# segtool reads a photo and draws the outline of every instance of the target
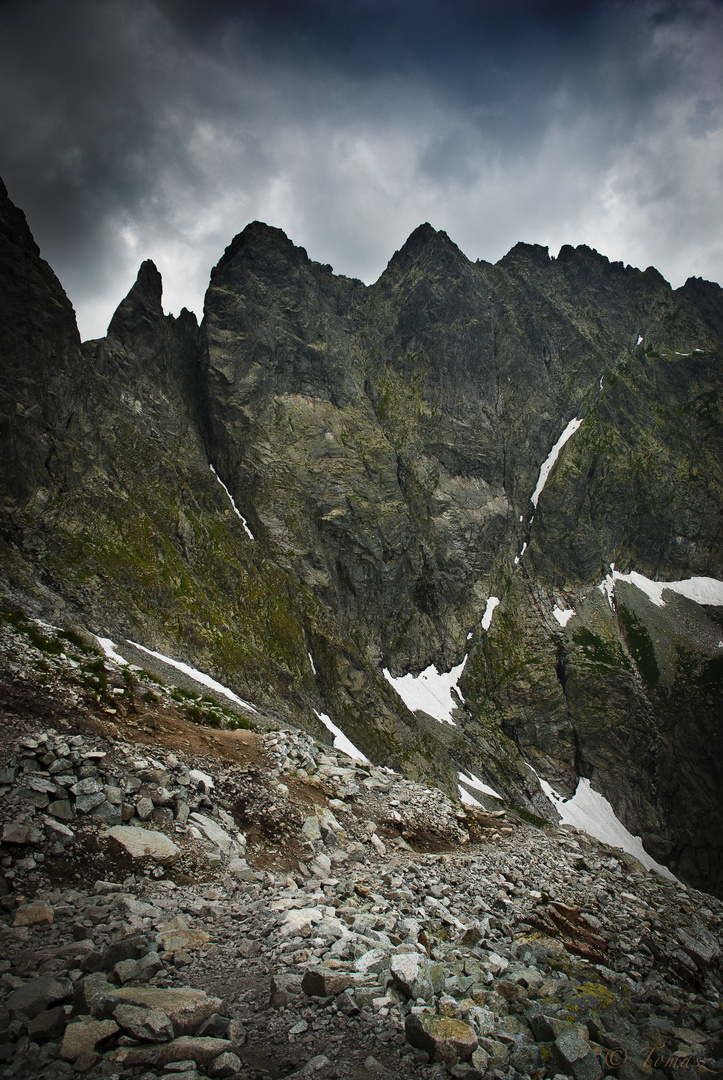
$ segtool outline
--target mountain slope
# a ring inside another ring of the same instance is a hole
[[[557,815],[525,761],[566,796],[587,776],[655,855],[699,887],[722,889],[721,843],[709,824],[720,810],[720,610],[667,592],[660,608],[630,581],[615,580],[614,596],[597,589],[613,566],[664,581],[721,576],[720,288],[694,279],[675,293],[657,272],[614,265],[588,248],[563,248],[556,260],[540,247],[519,244],[495,266],[470,262],[445,234],[420,225],[373,286],[334,275],[276,229],[254,222],[232,241],[211,276],[201,328],[187,311],[176,320],[162,312],[160,275],[146,262],[103,339],[80,345],[67,298],[38,253],[21,214],[3,197],[4,287],[13,310],[3,327],[3,415],[3,565],[7,598],[44,614],[193,661],[251,700],[318,734],[325,713],[372,759],[456,792],[458,771],[478,776],[509,802],[553,820]],[[464,662],[452,725],[408,709],[393,680],[431,666],[446,672]],[[573,418],[579,419],[540,492],[540,468]],[[489,626],[480,624],[491,596],[500,599]],[[563,627],[554,610],[575,610]],[[37,417],[19,434],[26,411]]]

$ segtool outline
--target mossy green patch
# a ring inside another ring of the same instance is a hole
[[[623,604],[618,606],[618,617],[622,626],[626,642],[643,681],[650,690],[654,690],[659,686],[660,675],[653,644],[647,629],[635,613]]]

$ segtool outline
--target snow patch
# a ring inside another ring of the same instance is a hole
[[[119,664],[124,665],[128,664],[127,660],[118,653],[114,642],[110,639],[106,638],[96,637],[96,638],[107,657]]]
[[[496,798],[502,801],[502,797],[498,792],[482,781],[472,773],[466,774],[461,771],[457,773],[459,781],[463,782],[468,786],[485,794]]]
[[[639,837],[633,836],[617,817],[609,801],[603,796],[591,788],[590,779],[580,777],[575,794],[571,799],[566,800],[538,775],[538,779],[542,790],[555,807],[561,818],[561,824],[579,828],[601,841],[614,847],[619,848],[636,858],[642,865],[673,881],[677,880],[668,869],[655,861],[645,850]]]
[[[210,469],[224,490],[231,504],[234,511],[240,520],[247,535],[252,541],[255,539],[249,527],[245,518],[238,509],[232,496],[227,487],[221,479],[214,467],[213,464],[209,464]]]
[[[536,487],[531,496],[531,500],[536,509],[538,503],[539,497],[563,447],[568,440],[581,425],[582,419],[574,418],[567,425],[565,429],[551,450],[541,467]]]
[[[499,605],[500,599],[495,596],[490,596],[487,601],[485,611],[481,620],[482,627],[486,632],[490,628],[495,608]]]
[[[353,744],[336,725],[334,725],[327,714],[321,713],[314,709],[315,714],[324,725],[334,736],[333,747],[353,759],[358,760],[364,763],[368,763],[366,756],[360,751]]]
[[[128,643],[137,649],[179,670],[196,681],[219,693],[224,695],[237,704],[254,713],[258,711],[254,706],[238,697],[235,693],[204,673],[180,661],[175,660],[127,639]]]
[[[566,626],[568,622],[576,613],[573,609],[562,609],[556,606],[553,611],[553,616],[563,628]]]
[[[440,722],[456,726],[451,715],[458,702],[452,695],[454,689],[461,699],[457,685],[467,660],[466,655],[461,663],[446,673],[439,673],[433,664],[416,676],[409,674],[396,678],[391,675],[388,669],[383,669],[383,674],[411,711],[421,710]]]
[[[639,346],[644,340],[644,339],[643,335],[639,335],[637,341],[636,345]]]
[[[613,605],[616,581],[630,582],[646,594],[654,605],[661,607],[666,606],[661,594],[666,589],[683,595],[699,604],[711,606],[723,606],[723,582],[707,577],[695,577],[688,579],[666,582],[654,581],[635,571],[624,573],[615,570],[611,563],[611,571],[598,587],[602,593],[607,595],[611,608]]]
[[[312,655],[309,651],[307,654],[313,674],[316,676],[317,674]]]

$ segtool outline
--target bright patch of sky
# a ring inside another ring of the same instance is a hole
[[[562,627],[565,627],[569,621],[577,613],[572,609],[562,609],[556,606],[553,611],[553,615],[554,617]]]
[[[613,602],[616,581],[630,582],[646,594],[654,605],[661,607],[666,606],[662,596],[665,590],[676,592],[702,605],[715,606],[723,606],[723,582],[709,577],[696,577],[675,581],[654,581],[635,571],[624,573],[615,570],[614,564],[611,564],[611,571],[597,588],[606,595],[611,606]]]
[[[180,661],[175,660],[127,639],[129,644],[135,648],[150,655],[182,672],[199,683],[227,697],[237,704],[254,713],[258,711],[254,706],[238,697],[235,693],[206,674]]]
[[[231,504],[234,511],[242,523],[244,529],[249,538],[253,541],[255,539],[249,527],[245,518],[238,509],[232,496],[227,487],[221,479],[213,465],[214,464],[210,464],[210,469],[224,490]]]
[[[486,632],[490,628],[495,608],[499,605],[500,599],[495,596],[490,596],[487,601],[485,611],[481,620],[482,627]]]
[[[502,796],[494,789],[482,781],[474,773],[466,774],[460,771],[457,775],[460,782],[464,782],[469,787],[482,793],[493,797],[502,800]]]
[[[83,337],[101,335],[144,258],[153,258],[163,275],[166,310],[194,309],[200,317],[210,269],[232,237],[254,218],[281,227],[319,261],[368,282],[376,279],[395,248],[425,219],[463,243],[468,257],[496,261],[520,239],[550,246],[587,243],[610,257],[642,267],[654,265],[677,286],[690,275],[721,279],[723,245],[711,222],[720,217],[722,144],[720,50],[723,16],[719,0],[571,3],[470,3],[349,0],[288,3],[124,0],[96,4],[85,0],[8,0],[0,6],[0,144],[3,148],[3,178],[78,311]]]
[[[467,660],[466,656],[461,663],[446,673],[439,673],[433,664],[418,675],[407,674],[401,677],[393,677],[387,669],[383,669],[383,674],[411,711],[421,710],[440,722],[456,726],[452,718],[452,713],[458,702],[453,690],[460,696],[457,684]]]
[[[677,880],[668,869],[655,861],[645,850],[639,837],[633,836],[617,817],[609,801],[603,796],[592,789],[588,778],[580,778],[575,795],[567,801],[553,789],[551,785],[538,776],[542,790],[555,807],[561,818],[561,824],[581,829],[606,844],[621,849],[634,857],[644,866],[671,880]]]
[[[315,714],[324,725],[334,736],[333,744],[334,748],[345,754],[349,757],[364,763],[368,763],[368,758],[360,751],[353,744],[341,730],[330,720],[329,716],[314,709]]]
[[[536,486],[531,496],[531,501],[536,509],[538,503],[539,497],[542,492],[552,470],[564,445],[580,426],[583,419],[574,418],[567,425],[565,429],[557,441],[553,446],[544,463],[542,464]]]

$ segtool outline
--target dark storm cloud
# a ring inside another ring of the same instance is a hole
[[[315,258],[370,281],[416,225],[425,219],[448,231],[470,257],[497,259],[519,239],[551,244],[587,242],[614,258],[658,268],[678,285],[690,272],[720,279],[723,252],[712,222],[719,216],[723,142],[719,75],[723,35],[720,3],[708,0],[685,3],[466,2],[462,0],[319,0],[233,3],[160,0],[25,0],[0,7],[0,171],[79,311],[82,333],[100,333],[145,256],[156,258],[164,277],[166,305],[175,311],[184,303],[198,310],[210,269],[234,234],[256,216],[282,227]]]

